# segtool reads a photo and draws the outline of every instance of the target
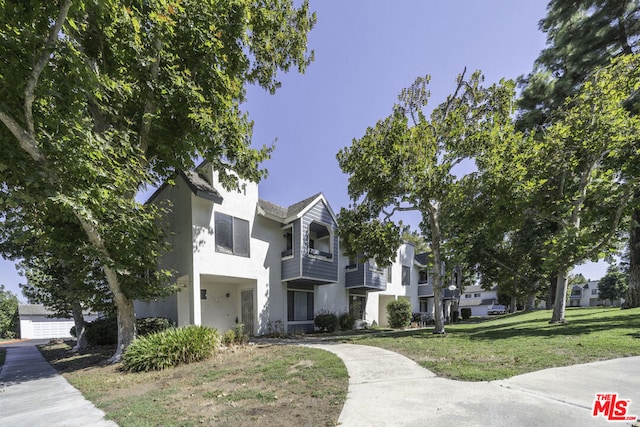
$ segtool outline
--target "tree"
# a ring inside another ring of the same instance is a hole
[[[620,300],[620,298],[624,297],[627,291],[628,285],[625,275],[620,270],[617,265],[613,264],[608,267],[606,275],[599,280],[598,287],[599,299],[604,300],[609,300],[613,306],[615,300]]]
[[[612,59],[620,56],[638,53],[640,32],[640,0],[583,0],[571,2],[552,0],[548,6],[548,14],[540,23],[540,29],[547,34],[547,48],[542,51],[535,64],[533,72],[519,80],[523,88],[519,103],[520,111],[518,123],[524,128],[548,125],[553,119],[554,112],[562,106],[566,98],[575,94],[594,71],[599,67],[606,66]],[[631,307],[640,307],[640,192],[636,192],[633,203],[629,206],[632,219],[629,224],[630,272],[627,301]],[[639,176],[637,153],[631,152],[626,163],[621,168],[621,173],[631,179]],[[623,104],[634,114],[640,112],[639,93],[636,89]]]
[[[18,315],[18,300],[16,295],[9,291],[4,289],[4,285],[0,285],[0,337],[11,339],[17,337]]]
[[[394,214],[404,211],[418,211],[422,217],[420,227],[424,237],[429,242],[433,261],[433,275],[435,310],[435,333],[445,333],[441,296],[445,282],[444,266],[448,211],[453,208],[459,193],[459,182],[454,169],[461,161],[472,156],[498,135],[512,136],[510,115],[514,84],[506,82],[486,88],[481,87],[482,76],[477,71],[466,81],[464,71],[457,79],[454,92],[427,117],[425,111],[430,94],[427,88],[430,77],[421,77],[399,94],[399,104],[395,105],[391,115],[366,130],[365,135],[340,151],[337,157],[341,169],[349,175],[348,191],[352,201],[350,208],[341,210],[338,216],[340,238],[348,255],[363,253],[365,257],[373,257],[378,265],[388,265],[400,243],[400,226],[393,221]]]
[[[222,3],[191,0],[176,2],[153,0],[142,2],[23,2],[0,0],[0,22],[5,36],[0,47],[2,86],[0,90],[0,150],[3,154],[0,164],[5,189],[11,192],[13,202],[35,198],[52,201],[74,218],[97,255],[118,312],[118,345],[112,361],[116,361],[135,336],[134,298],[146,298],[154,293],[143,278],[144,271],[156,265],[159,252],[158,212],[150,205],[136,204],[134,196],[142,185],[171,177],[174,171],[192,168],[197,155],[212,163],[226,189],[239,188],[238,179],[257,181],[266,173],[257,166],[270,155],[271,148],[252,149],[250,145],[251,123],[240,108],[247,84],[256,84],[273,93],[280,86],[276,73],[296,67],[302,73],[313,57],[307,53],[307,34],[316,22],[305,1],[296,9],[289,0],[240,0]]]
[[[624,223],[624,212],[630,205],[639,178],[620,177],[620,164],[626,161],[625,157],[632,149],[640,124],[639,117],[631,115],[621,104],[640,85],[639,56],[620,57],[610,66],[597,71],[582,87],[578,94],[568,99],[557,115],[557,119],[545,130],[542,140],[532,152],[529,170],[529,178],[525,185],[535,196],[528,214],[551,221],[555,226],[545,242],[545,262],[549,270],[556,272],[557,282],[555,304],[551,322],[564,322],[568,274],[571,267],[586,260],[602,258],[617,251],[624,234],[621,230]]]

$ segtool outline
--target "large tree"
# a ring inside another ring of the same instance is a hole
[[[610,66],[599,70],[583,84],[578,94],[568,99],[556,113],[556,119],[544,132],[543,137],[531,152],[525,187],[530,189],[533,195],[529,215],[553,223],[552,233],[545,237],[545,260],[548,270],[556,272],[557,284],[552,322],[564,322],[568,273],[573,266],[588,260],[600,259],[619,250],[623,233],[624,213],[631,203],[634,191],[638,184],[638,179],[620,175],[621,164],[629,161],[628,157],[633,151],[637,160],[636,140],[640,127],[640,117],[631,115],[622,102],[640,86],[640,55],[620,57]]]
[[[349,175],[348,191],[353,202],[350,209],[341,209],[338,219],[340,237],[346,252],[352,255],[363,253],[367,257],[374,257],[379,265],[389,264],[400,242],[400,226],[394,222],[396,213],[407,211],[418,211],[422,217],[420,228],[431,249],[435,310],[435,333],[445,333],[445,328],[441,297],[445,283],[444,276],[445,244],[449,225],[446,220],[459,194],[459,182],[456,166],[465,159],[471,158],[494,139],[513,137],[510,118],[514,84],[507,82],[487,88],[481,86],[482,76],[477,72],[467,79],[464,72],[458,77],[453,93],[427,116],[426,107],[430,94],[427,88],[429,76],[418,78],[412,85],[401,92],[391,115],[366,130],[365,135],[340,151],[337,156],[341,169]]]
[[[18,300],[16,295],[9,291],[4,289],[4,285],[0,285],[0,337],[5,338],[15,338],[17,333],[18,311]]]
[[[592,73],[599,67],[607,65],[612,58],[635,53],[640,50],[640,0],[582,0],[569,2],[561,0],[551,0],[548,6],[548,14],[540,23],[540,29],[547,34],[547,45],[536,61],[533,72],[521,79],[523,89],[519,105],[521,109],[518,122],[524,128],[550,125],[553,119],[554,112],[562,106],[566,98],[575,94]],[[627,299],[631,306],[640,306],[640,207],[640,192],[636,192],[634,202],[630,207],[632,219],[629,226],[630,270],[630,284]],[[639,175],[637,162],[627,162],[620,171],[631,179]],[[638,114],[638,90],[630,98],[637,107],[633,111]]]
[[[74,218],[97,254],[118,312],[118,345],[112,361],[119,360],[124,349],[135,337],[134,299],[149,293],[137,272],[159,253],[145,246],[149,236],[156,236],[157,213],[150,206],[135,203],[135,194],[146,183],[170,177],[174,170],[189,169],[198,155],[215,166],[226,189],[238,188],[238,178],[256,181],[265,175],[258,164],[269,156],[270,148],[254,149],[250,147],[251,123],[240,107],[248,83],[256,84],[273,93],[279,86],[277,72],[295,67],[302,73],[312,58],[307,51],[307,34],[316,20],[305,1],[298,9],[288,0],[239,0],[224,2],[194,0],[174,1],[157,0],[96,2],[63,0],[54,2],[0,0],[0,23],[2,30],[0,73],[3,83],[0,87],[0,135],[0,171],[4,171],[3,182],[14,200],[33,197],[53,201]]]

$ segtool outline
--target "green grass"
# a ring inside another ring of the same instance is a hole
[[[121,366],[103,364],[110,353],[102,352],[72,355],[67,344],[40,346],[41,353],[57,368],[61,370],[68,381],[122,427],[145,426],[190,426],[209,425],[258,426],[262,427],[292,425],[332,426],[336,424],[347,394],[348,376],[345,366],[337,356],[325,351],[297,346],[249,346],[230,349],[207,360],[160,371],[133,373],[122,372]]]
[[[566,310],[567,324],[548,324],[552,312],[544,311],[503,316],[497,319],[480,323],[449,325],[445,336],[435,335],[428,329],[378,335],[374,337],[353,337],[350,342],[381,347],[403,354],[440,376],[467,381],[477,381],[501,379],[546,368],[569,365],[629,356],[640,355],[640,309],[623,310],[612,308],[582,308]]]

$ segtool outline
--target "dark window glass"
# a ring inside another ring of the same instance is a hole
[[[410,284],[410,267],[406,266],[402,266],[402,285],[405,286],[409,286]]]
[[[314,296],[312,292],[294,291],[288,291],[287,296],[287,317],[288,321],[305,321],[314,319],[314,311],[313,302]]]
[[[215,213],[215,231],[216,251],[226,253],[233,253],[233,222],[231,216],[219,213]]]
[[[249,245],[250,240],[249,235],[249,222],[245,220],[234,218],[233,224],[234,254],[240,256],[249,257],[250,255]]]

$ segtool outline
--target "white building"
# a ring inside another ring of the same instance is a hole
[[[387,269],[378,268],[372,260],[361,262],[351,261],[342,254],[336,232],[336,215],[321,192],[286,208],[259,198],[257,184],[242,182],[242,192],[225,192],[210,164],[203,164],[195,172],[179,173],[173,186],[164,185],[149,199],[151,203],[171,202],[172,209],[167,218],[171,232],[170,240],[173,250],[162,258],[161,267],[175,271],[179,292],[161,301],[136,301],[137,317],[162,316],[175,320],[179,325],[198,324],[212,326],[224,331],[242,322],[249,333],[258,335],[276,331],[312,331],[314,315],[320,312],[351,313],[370,324],[374,322],[384,327],[387,323],[386,303],[399,298],[409,299],[415,311],[433,312],[433,287],[427,277],[424,257],[416,256],[413,245],[403,244],[398,251],[396,262]],[[450,301],[456,298],[455,292],[448,291]]]
[[[499,286],[495,285],[490,289],[485,289],[480,285],[474,285],[465,287],[460,299],[460,308],[471,308],[471,316],[478,317],[487,317],[490,309],[494,306],[498,304],[497,293]]]
[[[18,311],[20,322],[20,337],[23,339],[38,339],[67,338],[71,337],[71,329],[74,325],[73,319],[69,318],[62,318],[54,317],[54,313],[41,305],[33,304],[24,304],[18,306]],[[84,321],[89,322],[94,320],[98,317],[97,313],[84,312]]]
[[[599,297],[599,291],[598,287],[599,281],[589,281],[583,285],[575,285],[571,287],[571,292],[569,298],[569,307],[582,307],[605,306],[610,306],[612,301],[606,300],[601,300]],[[622,301],[615,301],[615,305],[620,305]]]

